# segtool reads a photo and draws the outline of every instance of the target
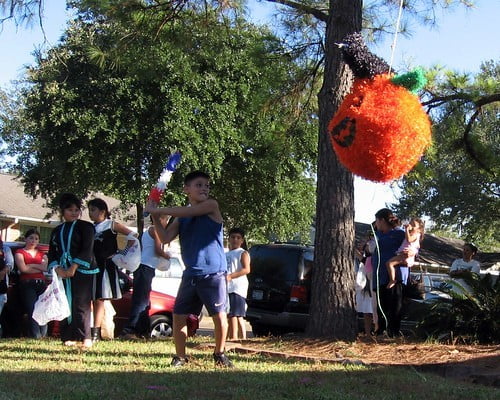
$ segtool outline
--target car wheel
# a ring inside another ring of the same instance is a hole
[[[155,315],[150,318],[150,337],[156,339],[160,339],[172,336],[172,326],[170,318],[164,315]]]
[[[260,336],[269,336],[271,330],[269,326],[254,322],[251,322],[252,332],[255,337]]]

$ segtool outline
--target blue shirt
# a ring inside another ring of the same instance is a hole
[[[179,238],[182,257],[186,268],[183,276],[190,277],[217,273],[227,271],[227,265],[223,243],[223,227],[222,223],[218,223],[206,215],[192,217],[185,217],[179,218]]]
[[[405,232],[399,228],[395,228],[386,233],[378,231],[376,232],[377,244],[372,256],[373,276],[373,289],[377,289],[378,286],[383,286],[387,285],[389,281],[389,277],[386,265],[386,262],[394,256],[405,238]],[[396,269],[396,280],[406,283],[408,276],[408,267],[400,267]]]

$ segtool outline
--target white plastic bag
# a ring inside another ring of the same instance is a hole
[[[363,290],[365,287],[367,283],[367,279],[365,271],[365,267],[363,263],[361,263],[360,262],[358,271],[356,275],[356,289],[359,290]]]
[[[139,240],[132,234],[127,235],[127,240],[133,240],[134,244],[126,249],[125,251],[117,253],[112,257],[112,261],[116,264],[118,268],[122,269],[126,269],[128,271],[133,272],[139,267],[141,258],[141,249]]]
[[[156,269],[160,271],[165,272],[169,270],[170,268],[170,259],[165,258],[161,257],[158,257],[158,262],[156,266]],[[170,252],[167,252],[168,255],[171,256]]]
[[[47,324],[50,321],[55,320],[60,321],[70,316],[71,313],[62,280],[57,274],[54,267],[52,271],[52,281],[45,290],[39,297],[34,306],[32,317],[38,324],[42,326]]]

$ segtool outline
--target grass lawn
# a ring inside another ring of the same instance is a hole
[[[0,400],[59,399],[84,400],[147,399],[233,399],[237,400],[322,399],[375,399],[434,400],[500,399],[500,389],[448,380],[431,374],[419,373],[410,367],[369,367],[361,365],[346,365],[276,359],[253,354],[228,353],[236,368],[229,370],[214,368],[211,351],[200,345],[208,340],[205,336],[189,340],[189,354],[192,360],[187,367],[174,369],[169,366],[173,351],[172,340],[125,342],[115,340],[101,342],[88,351],[65,347],[57,340],[0,339]]]

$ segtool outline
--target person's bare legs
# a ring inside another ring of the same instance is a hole
[[[173,335],[175,346],[176,352],[176,356],[182,359],[186,358],[186,342],[188,334],[187,329],[187,315],[183,314],[182,315],[174,314],[173,317]]]
[[[238,337],[244,340],[246,340],[246,328],[245,321],[243,317],[237,317],[238,325],[237,333]]]
[[[228,332],[228,326],[227,315],[224,311],[216,314],[215,313],[212,317],[214,324],[215,348],[214,353],[223,353],[225,349],[225,345],[226,339]]]
[[[104,317],[104,300],[99,299],[93,301],[93,326],[96,327],[101,327],[102,322]]]
[[[229,317],[227,318],[228,322],[228,340],[237,340],[238,338],[238,324],[237,317]]]
[[[387,286],[388,290],[389,289],[395,286],[396,282],[396,274],[395,270],[396,266],[397,266],[405,262],[407,256],[403,255],[397,255],[388,260],[386,264],[386,265],[389,277],[389,282]]]

